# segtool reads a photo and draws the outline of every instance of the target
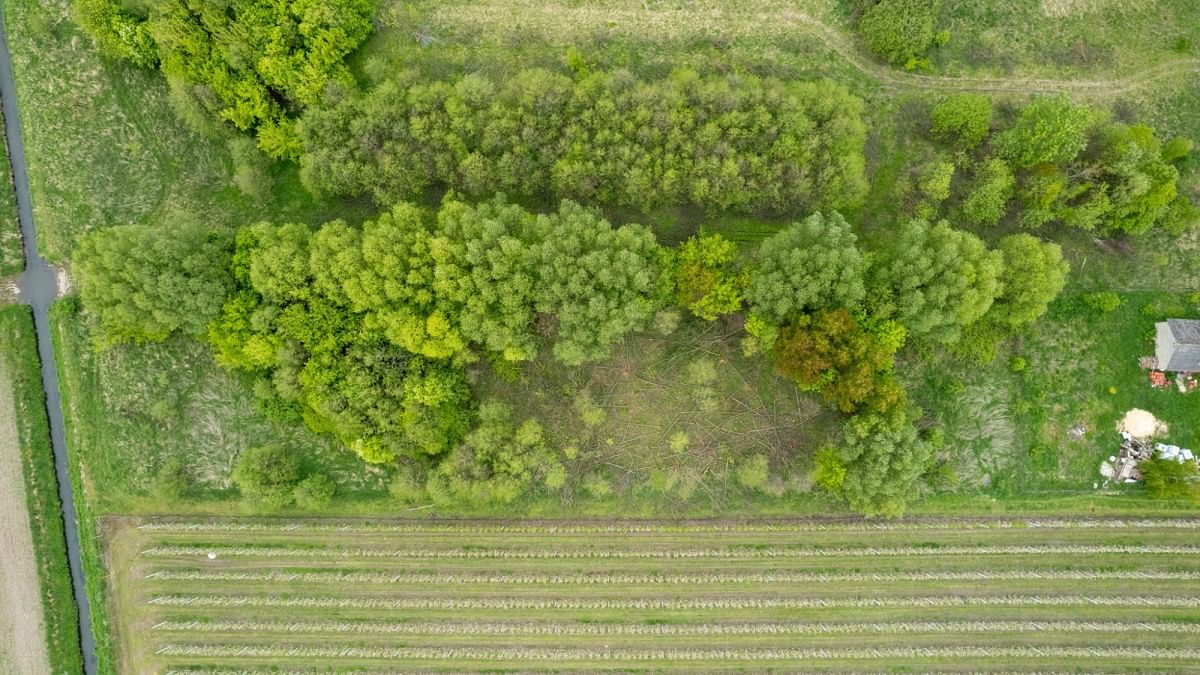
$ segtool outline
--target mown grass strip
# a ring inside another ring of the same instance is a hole
[[[1127,658],[1165,660],[1192,660],[1200,658],[1200,648],[1147,648],[1132,646],[1086,647],[1009,647],[989,646],[833,649],[761,648],[757,649],[567,649],[518,647],[504,648],[438,647],[330,647],[299,645],[245,645],[189,643],[174,643],[161,646],[155,654],[171,657],[246,658],[268,658],[291,657],[361,659],[432,660],[467,659],[473,660],[604,661],[748,661],[814,659],[945,658]]]
[[[1200,555],[1200,545],[1062,545],[1026,546],[976,546],[824,548],[782,548],[776,547],[746,548],[614,549],[566,549],[549,546],[539,549],[452,548],[438,549],[409,549],[342,547],[278,547],[218,545],[208,546],[184,546],[166,545],[144,549],[141,554],[148,557],[208,557],[210,553],[218,556],[264,558],[345,558],[476,559],[696,559],[719,558],[724,559],[846,557],[906,557],[1034,554],[1039,555],[1084,554],[1092,555],[1117,554],[1155,555],[1160,554]]]
[[[449,585],[463,584],[512,585],[684,585],[936,581],[1121,580],[1191,581],[1200,579],[1200,571],[1107,571],[1085,570],[1049,571],[986,571],[887,573],[805,573],[801,572],[656,574],[620,573],[559,574],[553,573],[483,573],[471,574],[437,573],[233,571],[180,570],[160,569],[145,574],[145,580],[166,581],[222,581],[374,584]]]
[[[1186,608],[1200,608],[1200,596],[1091,596],[1075,595],[1053,596],[1010,595],[990,596],[924,596],[885,598],[873,597],[830,598],[754,596],[668,598],[482,597],[408,597],[404,598],[368,597],[250,595],[210,595],[166,594],[152,597],[147,601],[149,605],[175,607],[242,608],[247,607],[416,610],[523,609],[552,610],[601,610],[610,609],[655,610],[859,608],[892,607],[1095,606]]]
[[[12,383],[21,458],[25,481],[26,504],[33,538],[51,670],[56,673],[82,672],[83,666],[79,635],[78,610],[73,596],[67,556],[65,535],[52,449],[31,309],[25,305],[0,308],[0,346]]]
[[[891,633],[934,634],[967,633],[1162,633],[1200,635],[1200,624],[1163,622],[1004,621],[802,623],[796,622],[716,623],[685,624],[526,622],[462,622],[294,621],[166,620],[151,626],[154,632],[190,633],[425,635],[454,636],[492,635],[531,636],[693,636],[886,634]]]
[[[201,522],[183,521],[150,522],[139,525],[138,530],[162,533],[218,532],[374,534],[379,533],[432,534],[627,534],[650,533],[755,533],[977,530],[1042,529],[1110,529],[1117,530],[1159,528],[1192,530],[1200,529],[1200,519],[1150,519],[1041,518],[1035,519],[961,520],[950,519],[906,522],[806,522],[622,523],[575,524],[571,523],[536,524],[424,523],[325,523],[313,521],[267,522],[212,521]]]

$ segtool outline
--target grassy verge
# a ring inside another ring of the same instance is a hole
[[[23,306],[0,307],[0,349],[12,380],[14,403],[16,409],[21,458],[25,476],[27,504],[37,561],[51,670],[57,673],[82,672],[82,660],[79,642],[77,608],[73,598],[62,519],[42,386],[32,318],[28,308]]]
[[[76,416],[74,412],[81,385],[77,378],[80,371],[69,366],[73,361],[64,351],[63,324],[61,320],[64,314],[72,315],[72,307],[65,307],[60,301],[51,310],[52,336],[58,361],[59,383],[65,419],[67,444],[71,460],[69,466],[75,498],[83,570],[90,607],[92,629],[96,640],[96,654],[101,673],[117,673],[116,645],[110,626],[107,587],[108,573],[93,505],[94,495],[89,488],[85,471],[85,463],[80,454],[81,445]]]
[[[4,151],[0,159],[0,277],[19,273],[24,270],[23,242],[17,215],[15,193],[13,188],[7,151],[3,143],[0,143],[0,150]],[[0,124],[4,123],[0,114]]]

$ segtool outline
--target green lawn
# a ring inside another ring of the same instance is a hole
[[[37,562],[51,669],[56,673],[82,672],[82,659],[79,642],[77,609],[72,592],[57,484],[36,346],[32,316],[28,308],[23,306],[0,307],[0,358],[4,358],[5,372],[9,375],[16,412],[20,454],[24,471],[27,505]]]

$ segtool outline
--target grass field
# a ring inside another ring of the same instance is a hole
[[[24,270],[24,259],[22,247],[22,237],[17,217],[16,204],[5,143],[0,143],[0,202],[0,277],[17,274]]]
[[[950,670],[1058,667],[1067,661],[1084,670],[1131,668],[1176,671],[1200,666],[1200,569],[1196,519],[1128,520],[1043,518],[933,519],[880,523],[821,521],[500,521],[108,520],[121,634],[122,672],[363,668],[397,663],[423,669],[697,669],[826,667],[874,670],[900,666]]]
[[[0,355],[9,378],[16,412],[20,455],[25,477],[25,493],[36,558],[50,668],[55,673],[81,672],[82,664],[77,626],[78,616],[72,592],[67,560],[60,501],[58,495],[32,318],[29,308],[21,306],[0,307]]]

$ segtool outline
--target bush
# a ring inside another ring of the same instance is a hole
[[[990,128],[993,113],[991,99],[983,94],[964,93],[950,96],[937,103],[931,111],[931,136],[936,141],[969,151],[978,145],[986,138]]]
[[[336,486],[330,478],[322,474],[313,474],[301,481],[294,489],[294,499],[298,506],[308,509],[320,509],[328,507],[332,500],[336,490]]]
[[[835,449],[831,447],[824,447],[815,454],[815,466],[812,477],[813,482],[824,490],[835,493],[839,492],[846,475],[846,468]]]
[[[430,82],[409,71],[363,95],[348,97],[330,108],[308,110],[299,129],[305,147],[300,167],[305,184],[317,193],[349,196],[371,194],[384,205],[418,197],[431,187],[450,187],[476,198],[498,193],[534,198],[565,197],[593,205],[617,205],[645,210],[688,203],[712,210],[748,212],[850,207],[861,202],[866,190],[863,159],[865,136],[860,101],[843,88],[825,81],[790,84],[750,77],[706,78],[685,70],[657,83],[640,81],[623,71],[590,73],[574,79],[542,70],[525,70],[500,84],[474,73],[452,83]]]
[[[746,488],[760,490],[765,486],[769,477],[769,462],[766,455],[758,453],[743,459],[738,465],[735,472],[738,483]]]
[[[863,13],[857,24],[857,29],[867,46],[876,54],[893,65],[909,64],[924,54],[935,39],[935,26],[941,5],[940,0],[880,0]]]
[[[169,503],[183,497],[191,487],[192,478],[185,462],[180,457],[172,457],[165,462],[155,475],[149,493],[156,499],[162,502]]]
[[[962,213],[966,220],[972,223],[994,225],[1003,217],[1009,201],[1013,195],[1015,184],[1015,178],[1012,170],[1005,161],[992,157],[976,170],[967,195],[962,204]]]
[[[294,452],[279,444],[269,444],[246,449],[239,456],[235,464],[232,476],[233,481],[245,496],[269,509],[276,509],[286,507],[294,501],[294,489],[300,478],[300,464]]]
[[[1102,291],[1085,294],[1083,297],[1083,301],[1086,306],[1094,310],[1104,314],[1110,313],[1116,310],[1123,304],[1124,300],[1118,293],[1111,291]]]
[[[1175,499],[1184,498],[1192,500],[1200,500],[1200,486],[1197,482],[1197,468],[1194,461],[1177,462],[1176,460],[1156,458],[1139,463],[1138,468],[1141,473],[1143,482],[1148,492],[1156,499]]]
[[[720,315],[736,312],[741,308],[743,292],[749,280],[749,270],[738,265],[736,244],[718,234],[702,234],[686,240],[677,251],[673,269],[676,302],[702,319],[713,321]]]

